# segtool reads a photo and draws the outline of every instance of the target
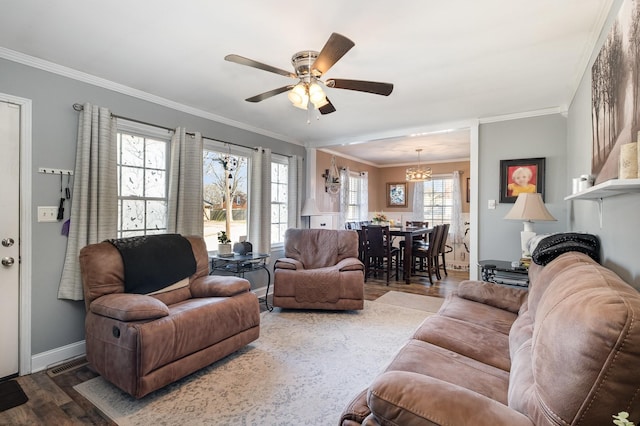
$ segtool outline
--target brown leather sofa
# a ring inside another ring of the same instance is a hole
[[[280,308],[347,310],[359,310],[364,308],[364,264],[358,259],[359,245],[358,234],[352,230],[302,229],[290,228],[285,233],[285,257],[276,260],[274,267],[274,280],[273,305]]]
[[[199,237],[187,237],[195,258],[195,273],[188,278],[185,286],[151,295],[125,293],[123,258],[118,250],[109,242],[88,245],[81,250],[80,260],[86,310],[86,357],[91,366],[107,380],[138,399],[147,394],[194,372],[232,353],[258,338],[260,321],[258,298],[251,292],[248,280],[234,277],[209,276],[209,262],[205,241]]]
[[[630,421],[640,422],[640,294],[611,271],[593,261],[588,255],[569,251],[544,266],[531,264],[529,291],[476,281],[461,282],[456,294],[448,296],[438,314],[428,317],[380,375],[345,408],[341,421],[341,425],[472,425],[477,426],[516,425],[612,425],[612,415],[625,411],[630,412]]]

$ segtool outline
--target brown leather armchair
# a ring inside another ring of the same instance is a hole
[[[200,237],[187,237],[184,251],[189,255],[189,243],[195,259],[195,272],[176,284],[150,294],[125,293],[125,265],[121,253],[110,241],[89,245],[81,249],[80,262],[86,309],[85,329],[86,339],[86,358],[93,368],[107,380],[138,399],[147,394],[194,372],[234,352],[259,337],[259,305],[256,295],[250,291],[250,283],[243,278],[209,275],[209,261],[205,241]],[[144,264],[149,270],[153,266]]]
[[[274,281],[273,306],[288,308],[341,310],[358,310],[364,308],[364,265],[358,258],[359,241],[357,233],[353,230],[293,229],[285,231],[285,257],[277,260],[274,265]]]

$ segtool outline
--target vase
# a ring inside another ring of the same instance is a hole
[[[232,247],[230,243],[225,243],[223,244],[218,244],[218,255],[228,255],[232,254]]]

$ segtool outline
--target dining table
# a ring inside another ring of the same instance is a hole
[[[428,234],[432,232],[433,228],[423,227],[401,226],[396,227],[390,227],[390,235],[395,236],[402,237],[405,242],[404,246],[403,265],[403,275],[407,284],[410,283],[411,274],[413,242],[414,237]]]

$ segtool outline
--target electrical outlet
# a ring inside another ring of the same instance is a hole
[[[38,217],[37,222],[57,222],[57,218],[58,206],[38,206]]]

